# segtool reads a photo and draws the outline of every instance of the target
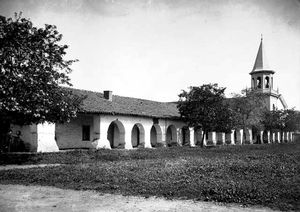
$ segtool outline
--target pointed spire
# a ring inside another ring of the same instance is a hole
[[[256,58],[253,68],[251,73],[259,71],[271,71],[271,70],[268,65],[264,50],[263,40],[263,36],[261,33],[261,40],[260,44]]]

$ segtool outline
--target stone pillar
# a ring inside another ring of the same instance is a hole
[[[294,132],[290,132],[289,137],[290,135],[290,142],[293,142],[294,140]]]
[[[234,145],[235,144],[235,140],[234,136],[235,130],[231,130],[231,133],[228,135],[230,135],[229,139],[230,137],[230,143],[228,144]]]
[[[236,131],[237,133],[236,132],[237,138],[235,144],[241,145],[242,143],[243,145],[243,129],[238,130]]]
[[[144,125],[145,135],[145,148],[152,148],[151,143],[151,136],[150,131],[151,133],[151,127],[153,126],[149,125]]]
[[[275,139],[276,143],[281,143],[281,140],[280,131],[277,131],[276,134],[276,138]]]
[[[207,146],[216,145],[216,132],[210,132],[208,133]]]
[[[109,141],[107,138],[107,132],[110,124],[111,123],[104,120],[103,121],[99,114],[98,115],[93,117],[94,131],[94,135],[96,139],[95,140],[93,143],[94,147],[95,145],[97,149],[103,149],[101,148],[107,149],[111,149],[111,146]],[[98,139],[98,132],[100,133]]]
[[[125,149],[130,149],[134,148],[132,147],[131,136],[131,131],[133,127],[131,124],[124,123],[126,124],[124,124],[125,132]]]
[[[270,140],[270,131],[267,131],[267,143],[270,144],[271,143]]]
[[[204,131],[201,130],[201,137],[202,135],[201,140],[203,137],[203,146],[207,146],[207,142],[206,135],[205,136]]]
[[[59,151],[58,147],[55,140],[55,124],[45,122],[45,123],[37,125],[37,152],[55,152]]]
[[[286,132],[286,136],[287,140],[285,141],[289,142],[290,140],[290,132]]]
[[[190,146],[193,147],[195,147],[195,143],[194,128],[192,127],[187,128],[190,130],[188,130],[189,132],[189,141],[190,139],[189,143],[190,141]]]
[[[274,143],[275,143],[276,139],[275,136],[276,138],[276,133],[274,132],[272,132],[272,138],[271,142]]]

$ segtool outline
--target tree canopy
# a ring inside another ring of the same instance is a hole
[[[70,79],[68,75],[71,71],[70,65],[77,60],[68,60],[64,59],[68,46],[61,44],[62,34],[59,33],[54,25],[47,25],[43,28],[34,27],[31,21],[16,14],[14,18],[7,18],[0,15],[0,118],[1,123],[6,122],[21,124],[25,124],[38,123],[46,121],[53,122],[64,122],[75,116],[81,101],[81,97],[75,96],[60,86],[71,86]]]
[[[234,120],[233,111],[229,107],[225,100],[225,96],[224,94],[225,88],[220,87],[216,84],[205,84],[198,87],[190,87],[190,90],[188,91],[183,90],[181,94],[179,94],[180,99],[179,101],[178,108],[182,118],[187,122],[189,126],[194,127],[201,127],[204,132],[213,131],[225,132],[229,132],[233,128],[234,124]]]
[[[275,129],[283,131],[293,131],[300,130],[300,112],[293,109],[289,109],[287,110],[279,110],[265,111],[263,120],[261,122],[265,128],[265,129],[269,130],[273,130]]]
[[[245,89],[243,90],[242,90],[241,94],[234,94],[230,101],[230,106],[234,112],[235,114],[235,127],[244,129],[249,127],[253,127],[259,129],[260,129],[264,126],[260,123],[263,118],[264,111],[268,111],[267,110],[264,103],[265,103],[265,94],[258,92],[253,91],[250,89]]]

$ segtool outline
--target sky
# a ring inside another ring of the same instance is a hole
[[[101,92],[105,90],[112,90],[113,94],[159,101],[176,101],[180,92],[187,89],[191,86],[199,86],[206,83],[217,83],[222,87],[226,87],[226,94],[229,98],[232,93],[239,93],[243,89],[251,86],[251,79],[249,74],[252,70],[262,34],[263,34],[265,50],[269,65],[275,72],[274,77],[274,88],[279,90],[290,108],[294,107],[300,111],[300,0],[294,0],[148,0],[0,0],[0,15],[13,18],[14,12],[22,12],[24,17],[29,18],[35,26],[42,27],[46,24],[52,24],[57,26],[59,32],[63,34],[62,43],[69,45],[66,58],[80,60],[72,66],[71,81],[74,87]]]

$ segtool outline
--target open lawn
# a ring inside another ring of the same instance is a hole
[[[0,164],[28,164],[61,163],[66,165],[53,167],[7,170],[0,171],[0,183],[5,184],[46,185],[64,188],[87,190],[94,190],[104,193],[116,193],[125,195],[156,196],[177,199],[188,199],[225,202],[267,206],[275,209],[288,210],[300,210],[300,143],[290,143],[286,144],[229,146],[223,146],[206,149],[199,148],[179,147],[155,149],[121,150],[78,151],[59,153],[35,154],[0,154]]]

